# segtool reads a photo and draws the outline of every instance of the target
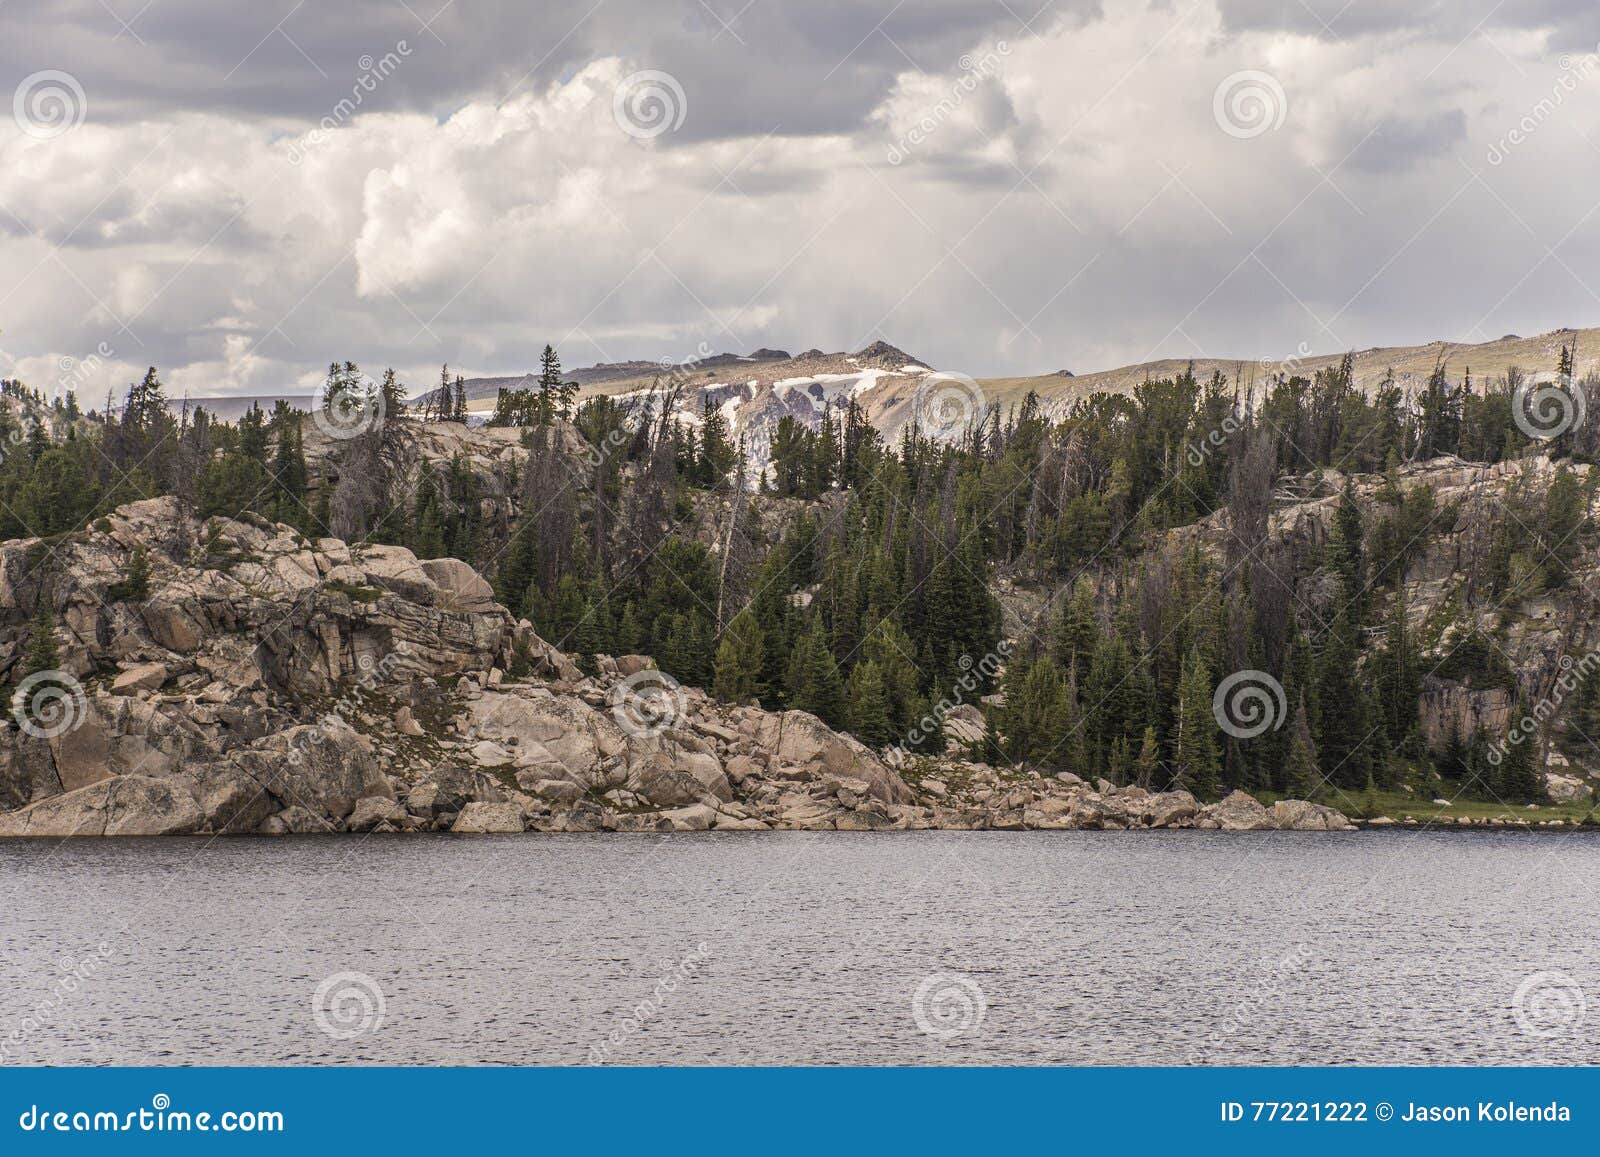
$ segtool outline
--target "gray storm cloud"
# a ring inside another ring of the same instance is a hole
[[[1471,6],[1260,4],[1242,0],[1031,7],[961,3],[546,3],[185,4],[12,3],[0,7],[0,61],[14,100],[0,132],[0,370],[49,389],[62,361],[108,347],[84,393],[120,386],[150,363],[191,394],[273,392],[304,386],[333,358],[394,365],[421,386],[445,359],[469,373],[525,371],[550,340],[570,363],[763,346],[850,348],[882,335],[938,366],[979,375],[1081,369],[1194,353],[1245,357],[1445,338],[1471,340],[1596,320],[1594,185],[1600,162],[1600,80],[1592,6],[1549,2]]]

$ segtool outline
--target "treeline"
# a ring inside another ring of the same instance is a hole
[[[3,393],[17,404],[0,407],[0,441],[7,449],[0,467],[0,489],[12,497],[0,506],[0,538],[56,535],[83,528],[92,519],[124,503],[167,494],[178,494],[204,515],[253,511],[307,528],[313,521],[303,507],[307,476],[297,414],[280,401],[270,416],[253,406],[236,425],[216,421],[204,409],[184,407],[174,416],[157,370],[153,367],[129,389],[121,407],[83,413],[71,391],[47,404],[39,393],[10,384]]]
[[[1484,510],[1443,509],[1427,486],[1400,484],[1401,467],[1446,453],[1487,464],[1542,450],[1558,460],[1595,461],[1600,445],[1591,422],[1536,441],[1518,416],[1528,394],[1519,373],[1483,386],[1450,384],[1442,364],[1414,396],[1388,380],[1367,396],[1355,387],[1351,358],[1307,377],[1282,373],[1255,390],[1189,373],[1143,384],[1127,396],[1094,395],[1053,416],[1031,395],[1007,412],[991,406],[953,443],[928,439],[913,421],[890,447],[853,402],[826,408],[816,430],[786,418],[774,431],[768,468],[754,478],[721,410],[707,402],[695,423],[676,416],[671,391],[635,407],[601,396],[579,404],[548,347],[537,389],[502,393],[491,421],[521,429],[528,462],[507,484],[520,498],[514,524],[486,523],[479,480],[466,460],[412,466],[406,456],[407,403],[392,370],[374,384],[351,362],[329,366],[323,415],[342,428],[314,480],[306,470],[304,420],[284,404],[225,424],[197,409],[172,412],[154,368],[130,389],[120,410],[82,414],[71,397],[50,403],[18,383],[4,384],[3,537],[73,531],[121,502],[173,492],[204,514],[260,513],[314,534],[406,545],[423,557],[460,556],[492,576],[499,598],[549,640],[582,656],[646,652],[673,676],[732,700],[806,709],[876,745],[941,748],[940,711],[997,691],[987,757],[1212,795],[1231,787],[1309,795],[1325,782],[1347,791],[1392,787],[1428,767],[1499,798],[1537,798],[1541,783],[1527,744],[1494,761],[1486,735],[1423,737],[1417,695],[1428,670],[1483,686],[1516,687],[1493,636],[1477,630],[1477,610],[1563,586],[1588,530],[1585,486],[1564,464],[1547,485],[1525,476]],[[1416,627],[1406,613],[1403,579],[1433,530],[1468,524],[1462,588],[1445,619]],[[1361,503],[1345,484],[1328,534],[1268,535],[1274,496],[1314,496],[1319,472],[1383,474],[1389,481]],[[1282,691],[1269,702],[1278,724],[1246,739],[1220,726],[1213,699],[1236,672],[1262,672]],[[991,684],[1003,633],[996,577],[1058,594],[1043,611],[1024,617],[998,687]],[[421,416],[464,418],[465,383],[445,369]],[[1572,352],[1563,349],[1557,373],[1588,401],[1594,384],[1571,385]],[[1585,689],[1576,718],[1600,717],[1600,696]],[[345,410],[382,412],[385,420],[349,423]]]

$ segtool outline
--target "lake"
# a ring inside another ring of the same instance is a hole
[[[1089,832],[723,833],[712,834],[210,838],[0,842],[0,966],[0,1057],[22,1064],[1478,1064],[1590,1064],[1600,1043],[1600,834],[1468,833],[1391,830],[1350,833]]]

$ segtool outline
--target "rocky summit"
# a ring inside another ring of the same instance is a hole
[[[260,517],[196,519],[172,497],[125,504],[80,532],[0,546],[0,602],[10,660],[44,599],[56,622],[57,668],[18,687],[0,750],[0,835],[28,836],[440,831],[471,833],[730,830],[1101,829],[1345,830],[1345,816],[1318,804],[1284,800],[1267,807],[1240,791],[1204,806],[1191,795],[988,766],[956,757],[885,757],[805,713],[719,703],[697,689],[679,686],[643,656],[596,656],[585,671],[500,605],[482,575],[455,558],[420,559],[404,548],[313,538]],[[980,714],[967,709],[952,730],[983,727]]]

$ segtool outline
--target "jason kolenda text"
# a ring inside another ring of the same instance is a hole
[[[1567,1122],[1571,1120],[1570,1108],[1554,1102],[1544,1105],[1528,1105],[1511,1102],[1480,1101],[1475,1105],[1429,1105],[1408,1103],[1404,1111],[1396,1116],[1397,1120],[1404,1123],[1466,1122]]]

